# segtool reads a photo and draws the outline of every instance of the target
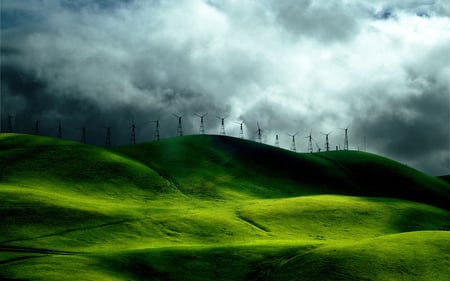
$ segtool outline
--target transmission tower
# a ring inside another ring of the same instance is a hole
[[[287,135],[292,137],[291,148],[292,151],[296,152],[295,136],[300,132],[298,132],[294,134],[287,134]]]
[[[35,135],[40,135],[40,125],[41,121],[40,120],[36,120],[38,121],[35,121],[35,126],[34,131]]]
[[[111,128],[109,127],[103,127],[107,130],[106,131],[105,146],[110,147],[111,145]]]
[[[173,113],[174,116],[178,118],[178,122],[177,133],[178,136],[183,136],[182,121],[182,117],[183,117],[182,115],[180,116]]]
[[[199,130],[200,134],[204,135],[205,133],[204,121],[204,117],[207,116],[208,113],[202,115],[198,114],[195,114],[196,116],[200,118],[200,128]]]
[[[257,132],[258,136],[258,140],[261,144],[262,142],[262,131],[263,131],[260,127],[258,122],[257,121],[257,126],[258,128],[256,132]]]
[[[228,117],[224,117],[216,116],[217,118],[221,120],[220,134],[223,135],[227,134],[225,132],[224,120]]]
[[[279,138],[278,134],[276,134],[275,142],[275,146],[278,147],[280,147]]]
[[[324,135],[325,135],[326,139],[325,146],[326,151],[329,151],[330,150],[329,137],[329,135],[333,132],[328,132],[330,133],[320,133]]]
[[[134,120],[134,118],[132,118],[132,125],[130,127],[131,131],[131,135],[130,138],[131,144],[136,144],[136,128]]]
[[[62,127],[61,122],[60,120],[57,128],[57,138],[60,138],[61,140],[62,136]]]

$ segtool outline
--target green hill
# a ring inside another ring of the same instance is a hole
[[[325,280],[447,280],[450,276],[450,245],[450,185],[443,180],[429,176],[391,160],[368,153],[347,151],[300,154],[253,142],[222,136],[189,136],[136,145],[106,149],[58,139],[15,134],[0,134],[0,278],[14,280]]]
[[[258,198],[271,198],[307,195],[330,194],[389,197],[405,199],[427,203],[449,209],[450,191],[448,184],[442,180],[427,175],[392,160],[372,154],[358,151],[337,151],[307,154],[300,154],[270,146],[235,138],[219,136],[188,136],[181,138],[175,138],[163,141],[116,148],[112,150],[137,160],[152,168],[177,185],[185,193],[204,197],[209,195],[215,197],[223,197],[236,192],[240,195],[244,192]]]
[[[438,177],[438,178],[447,182],[448,183],[450,183],[450,175],[444,175],[446,176],[442,176]]]

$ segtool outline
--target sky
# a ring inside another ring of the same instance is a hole
[[[292,138],[286,134],[296,134],[297,151],[305,152],[309,146],[307,136],[311,132],[318,147],[325,148],[325,137],[321,133],[330,133],[330,147],[344,146],[344,128],[348,128],[349,147],[383,155],[432,175],[449,174],[450,88],[450,3],[443,0],[368,1],[268,0],[183,0],[175,1],[153,0],[1,0],[1,130],[7,130],[7,116],[13,116],[13,132],[33,133],[36,119],[40,121],[40,134],[56,137],[58,124],[62,124],[64,138],[80,140],[80,128],[86,127],[88,143],[104,145],[106,127],[111,127],[112,145],[130,144],[130,123],[135,120],[137,142],[154,140],[155,120],[160,119],[162,138],[177,136],[177,119],[172,114],[183,115],[184,134],[199,134],[199,120],[195,114],[208,114],[205,118],[206,133],[219,134],[220,121],[216,116],[225,117],[226,135],[239,136],[239,122],[244,122],[245,138],[256,140],[257,123],[261,129],[264,143],[274,145],[277,133],[282,147],[289,150]]]

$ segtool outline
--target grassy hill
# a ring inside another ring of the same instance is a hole
[[[358,151],[337,151],[301,154],[278,148],[236,138],[217,136],[187,136],[182,138],[174,138],[160,142],[153,142],[132,146],[120,147],[112,150],[134,159],[152,168],[178,186],[185,193],[202,197],[208,196],[229,198],[226,196],[235,193],[240,196],[244,191],[247,195],[259,198],[270,198],[324,194],[334,194],[399,198],[427,203],[449,209],[450,191],[448,184],[440,179],[426,175],[409,167],[389,159],[372,154]]]
[[[448,183],[450,183],[450,175],[447,175],[443,176],[437,177],[447,182]]]
[[[446,181],[429,176],[391,160],[368,153],[347,151],[300,154],[244,140],[220,136],[189,136],[136,145],[106,149],[58,139],[15,134],[0,134],[0,278],[18,280],[335,280],[448,280],[450,276],[450,186]]]

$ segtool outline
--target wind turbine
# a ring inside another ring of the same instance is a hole
[[[208,115],[208,113],[206,113],[202,115],[196,113],[195,115],[200,118],[200,134],[204,135],[205,133],[204,121],[204,117]]]
[[[308,151],[309,153],[313,153],[312,138],[313,140],[312,135],[312,130],[311,128],[309,135],[304,138],[308,138],[309,142],[308,143]]]
[[[160,120],[159,118],[153,121],[151,121],[149,122],[155,123],[156,126],[154,135],[154,139],[158,141],[160,140]]]
[[[225,117],[217,116],[216,117],[221,120],[220,134],[223,135],[225,135],[225,130],[224,121],[228,116]]]
[[[339,129],[344,131],[344,150],[349,150],[348,132],[349,126],[345,127],[347,128],[339,128]]]
[[[182,119],[183,115],[180,115],[182,116],[172,113],[172,115],[178,118],[178,123],[177,132],[178,136],[183,136],[182,121]]]
[[[134,117],[132,117],[132,123],[130,127],[131,131],[131,137],[130,135],[131,144],[136,144],[136,126],[134,121]]]
[[[292,137],[291,150],[295,152],[296,152],[295,136],[300,132],[298,132],[294,134],[287,134],[287,135]]]
[[[317,151],[320,152],[321,152],[321,148],[320,147],[314,138],[311,139],[314,141],[314,142],[317,148]]]
[[[105,146],[110,147],[111,145],[111,128],[106,126],[103,126],[104,129],[106,129],[105,145]]]
[[[257,124],[258,129],[256,131],[258,135],[258,139],[261,144],[262,142],[262,131],[264,131],[260,128],[259,123],[258,121]]]
[[[82,143],[86,143],[86,128],[84,127],[80,128],[76,128],[76,130],[81,130],[81,141]]]
[[[277,133],[276,135],[275,140],[275,145],[276,147],[280,147],[279,141],[279,137]]]
[[[57,129],[58,129],[57,134],[57,138],[61,138],[60,139],[62,138],[62,134],[63,128],[62,130],[61,120],[59,120],[59,123]]]
[[[11,115],[8,115],[7,124],[6,132],[11,133],[13,132],[12,119],[15,118]]]
[[[40,126],[41,120],[36,120],[35,123],[35,129],[34,131],[35,135],[40,135]]]
[[[244,122],[234,122],[239,125],[240,125],[240,131],[239,138],[244,139],[244,135],[243,126]]]
[[[329,145],[329,135],[333,132],[326,133],[322,133],[321,131],[321,134],[325,135],[326,139],[326,141],[325,145],[326,151],[329,151],[330,146]]]

